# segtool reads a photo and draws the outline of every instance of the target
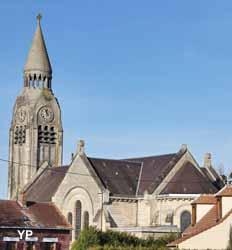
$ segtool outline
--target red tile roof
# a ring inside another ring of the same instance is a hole
[[[226,218],[232,214],[232,208],[221,220],[217,221],[217,208],[215,204],[204,217],[195,225],[194,226],[190,225],[184,232],[182,237],[168,244],[167,246],[171,247],[176,246],[182,242],[205,231],[223,222]]]
[[[232,185],[228,185],[226,186],[217,193],[216,196],[232,196]]]
[[[201,195],[192,202],[192,204],[216,204],[217,199],[216,199],[215,195],[211,194],[203,194]]]
[[[50,229],[65,229],[69,230],[70,226],[64,217],[55,205],[50,202],[48,203],[30,203],[25,207],[16,201],[10,200],[0,200],[0,227],[10,227],[8,228],[15,227],[31,228]]]

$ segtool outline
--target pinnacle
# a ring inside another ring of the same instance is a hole
[[[37,17],[37,25],[36,29],[32,43],[31,49],[30,49],[26,63],[24,67],[24,71],[25,73],[34,74],[41,74],[49,76],[51,76],[52,72],[52,70],[51,66],[46,47],[41,27],[40,23],[42,16],[39,14]]]

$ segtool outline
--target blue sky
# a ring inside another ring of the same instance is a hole
[[[43,13],[42,26],[53,70],[53,89],[61,104],[64,132],[64,164],[69,162],[71,153],[76,151],[78,138],[85,139],[87,155],[102,157],[119,158],[175,152],[179,149],[181,144],[186,143],[198,161],[202,163],[204,153],[210,151],[213,155],[215,167],[224,164],[226,172],[230,171],[232,163],[232,20],[232,1],[193,1],[179,0],[159,1],[123,0],[111,1],[107,0],[63,1],[22,1],[0,1],[0,29],[1,33],[0,50],[0,73],[1,77],[0,92],[0,158],[8,159],[8,133],[14,101],[23,84],[23,68],[36,26],[36,14]],[[0,161],[0,198],[6,198],[7,182],[7,164]]]

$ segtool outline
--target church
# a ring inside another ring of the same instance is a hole
[[[41,27],[40,16],[37,16],[37,25],[32,44],[24,69],[24,79],[22,89],[15,102],[9,136],[9,165],[8,188],[8,199],[15,200],[22,196],[25,201],[42,203],[51,202],[56,206],[72,227],[72,240],[76,239],[82,229],[90,225],[103,230],[109,229],[126,232],[141,237],[158,236],[172,232],[183,232],[191,223],[191,203],[201,194],[216,194],[224,185],[223,180],[213,167],[210,153],[205,154],[203,167],[197,162],[185,144],[181,145],[178,152],[173,152],[162,155],[142,156],[125,159],[116,159],[92,158],[85,150],[85,141],[80,139],[77,149],[70,163],[64,166],[62,162],[63,142],[63,134],[61,108],[54,93],[55,85],[52,81],[52,69]]]

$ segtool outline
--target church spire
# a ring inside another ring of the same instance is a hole
[[[37,25],[32,44],[26,63],[24,67],[24,86],[27,87],[40,87],[52,89],[51,88],[52,70],[45,43],[40,23],[42,16],[39,14],[37,17]]]

